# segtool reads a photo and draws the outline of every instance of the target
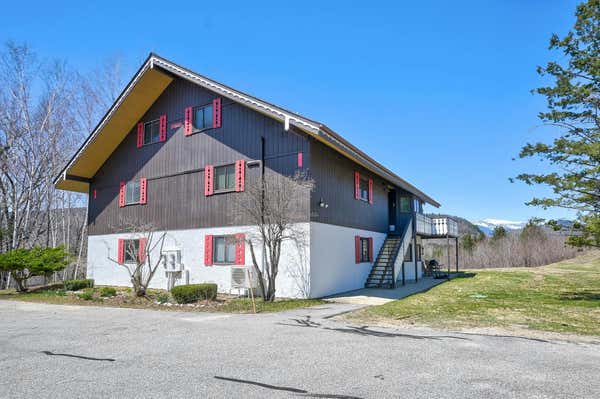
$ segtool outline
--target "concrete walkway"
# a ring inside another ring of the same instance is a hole
[[[325,298],[323,300],[339,303],[363,305],[380,305],[418,293],[429,289],[448,280],[446,279],[435,279],[431,277],[425,277],[415,283],[414,281],[408,282],[403,286],[401,285],[395,289],[375,288],[365,288],[338,294]]]

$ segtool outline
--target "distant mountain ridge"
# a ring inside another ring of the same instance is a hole
[[[491,218],[487,218],[482,220],[473,222],[473,224],[479,228],[482,232],[488,236],[491,236],[493,232],[496,227],[502,227],[508,230],[515,231],[520,230],[526,226],[527,222],[520,221],[511,221]]]

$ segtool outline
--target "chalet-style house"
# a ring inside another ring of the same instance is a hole
[[[265,171],[290,176],[301,170],[314,180],[315,188],[305,199],[311,205],[297,227],[304,230],[307,246],[299,247],[287,241],[282,250],[277,286],[277,297],[320,297],[364,287],[391,287],[399,281],[421,278],[421,239],[457,236],[456,222],[448,219],[430,219],[422,213],[424,203],[439,207],[436,201],[374,160],[325,125],[229,87],[184,68],[154,54],[150,55],[94,130],[55,180],[56,188],[89,194],[87,275],[101,285],[131,285],[126,270],[113,261],[128,262],[131,257],[123,249],[127,240],[139,240],[139,236],[124,229],[131,219],[166,232],[164,272],[159,270],[150,286],[167,289],[168,284],[216,282],[221,292],[235,291],[244,275],[237,271],[252,266],[248,245],[235,238],[252,230],[253,226],[232,212],[234,196],[244,195],[245,186],[256,181]]]

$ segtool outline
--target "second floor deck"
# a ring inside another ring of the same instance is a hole
[[[425,238],[435,238],[454,237],[458,237],[458,224],[455,220],[446,217],[436,218],[431,218],[423,214],[417,213],[416,216],[416,230],[417,234],[422,236]]]

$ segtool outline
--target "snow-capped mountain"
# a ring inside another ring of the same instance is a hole
[[[523,228],[526,224],[526,222],[520,221],[512,221],[497,219],[488,218],[482,220],[473,222],[477,227],[487,235],[491,236],[493,231],[496,227],[501,226],[508,230],[518,230]]]

